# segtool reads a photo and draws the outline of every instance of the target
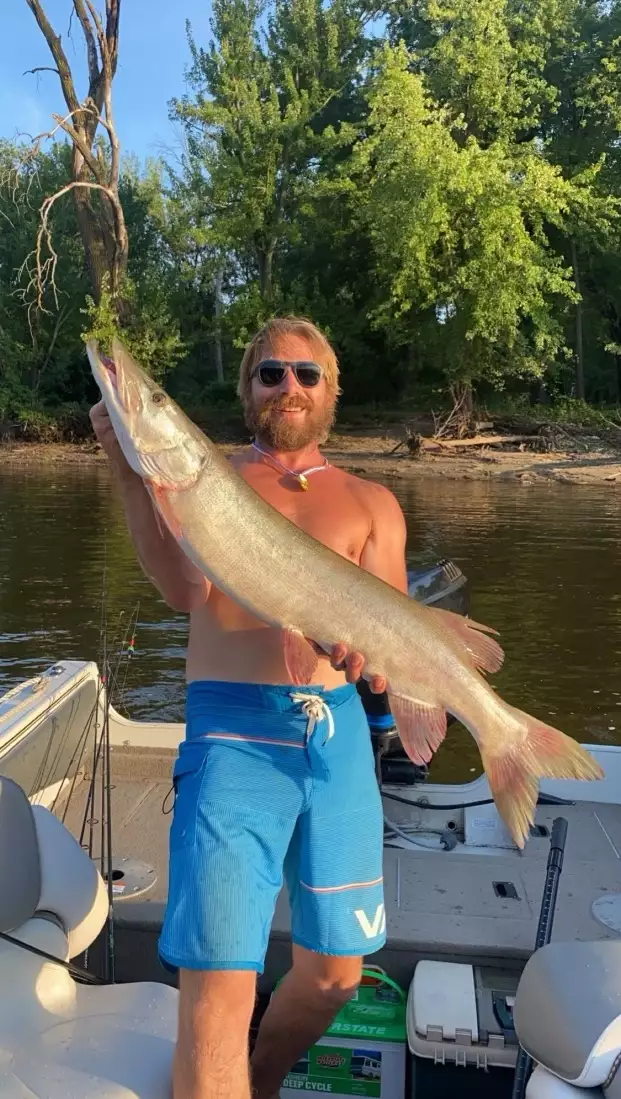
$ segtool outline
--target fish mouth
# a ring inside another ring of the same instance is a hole
[[[94,375],[103,394],[107,391],[122,412],[129,415],[130,409],[130,392],[123,375],[123,370],[119,368],[115,360],[102,353],[94,343],[88,343],[87,349]]]
[[[109,381],[118,394],[119,392],[117,369],[116,365],[113,360],[106,356],[101,355],[100,358],[102,364],[106,370]]]

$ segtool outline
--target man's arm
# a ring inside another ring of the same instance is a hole
[[[392,493],[381,485],[372,483],[371,509],[372,513],[371,528],[360,558],[360,566],[404,593],[408,591],[405,551],[407,535],[406,523],[401,507]],[[345,662],[347,681],[354,683],[360,678],[364,668],[364,655],[358,652],[348,652],[345,645],[336,645],[332,651],[331,662],[336,669]],[[382,694],[386,689],[386,679],[375,675],[369,683],[373,693]]]
[[[104,403],[100,402],[91,411],[91,420],[96,436],[110,460],[118,485],[129,531],[139,561],[145,573],[159,591],[164,599],[173,609],[187,613],[206,602],[211,584],[186,556],[164,523],[158,520],[153,503],[141,477],[132,470],[126,460],[116,437]]]
[[[407,535],[406,523],[401,507],[393,494],[381,485],[373,484],[374,493],[371,529],[361,555],[360,566],[404,593],[408,590],[405,552]]]

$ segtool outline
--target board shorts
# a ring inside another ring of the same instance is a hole
[[[315,686],[280,686],[203,681],[188,685],[186,734],[172,772],[175,798],[169,841],[169,895],[157,950],[166,969],[253,970],[262,973],[276,901],[285,879],[289,893],[293,942],[312,951],[335,956],[362,956],[381,949],[386,939],[382,868],[383,818],[367,718],[355,687],[350,684],[327,691]]]

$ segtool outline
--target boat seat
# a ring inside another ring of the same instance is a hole
[[[0,937],[0,1099],[149,1099],[170,1099],[177,1020],[178,992],[167,985],[154,983],[90,985],[76,981],[68,970]],[[94,942],[104,925],[108,910],[107,890],[96,865],[62,823],[47,809],[31,804],[19,784],[0,774],[0,931],[66,962],[82,953]]]
[[[521,1045],[539,1066],[530,1078],[527,1090],[528,1099],[567,1099],[571,1096],[604,1096],[608,1099],[621,1099],[621,941],[556,942],[546,945],[531,956],[520,979],[514,1007],[514,1023]]]

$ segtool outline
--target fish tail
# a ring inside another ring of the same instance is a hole
[[[498,749],[480,744],[481,757],[496,806],[518,847],[523,848],[533,822],[540,778],[591,780],[602,778],[604,773],[592,755],[577,742],[555,728],[519,710],[510,707],[513,720],[519,724],[521,735],[501,742]]]

